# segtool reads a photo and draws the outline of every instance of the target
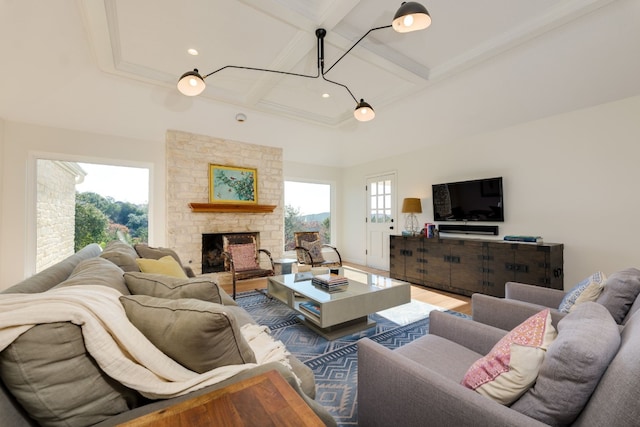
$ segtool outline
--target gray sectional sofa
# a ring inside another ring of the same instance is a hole
[[[585,302],[566,315],[555,313],[554,322],[557,327],[557,338],[548,347],[535,384],[513,403],[505,406],[460,384],[472,364],[491,351],[493,347],[508,331],[485,323],[435,311],[431,312],[429,334],[393,351],[367,339],[358,342],[358,418],[361,426],[379,426],[400,425],[405,427],[430,425],[439,426],[533,426],[554,425],[627,427],[640,425],[640,318],[635,301],[628,298],[640,292],[640,271],[632,268],[617,276],[630,290],[623,291],[627,298],[606,298],[607,305],[596,302]],[[474,318],[488,319],[497,324],[515,326],[544,307],[492,299],[495,305],[474,306]]]
[[[327,425],[335,425],[335,421],[325,409],[315,401],[315,383],[312,371],[294,357],[289,355],[290,368],[277,361],[256,366],[220,382],[182,396],[161,400],[151,400],[115,381],[102,372],[85,347],[80,327],[68,322],[36,325],[21,335],[0,353],[0,426],[83,426],[90,425],[109,426],[118,424],[179,402],[272,370],[277,370]],[[129,295],[127,280],[148,279],[137,273],[126,279],[123,270],[113,262],[130,262],[135,253],[121,245],[112,245],[113,252],[102,251],[98,245],[92,244],[57,264],[3,291],[2,294],[43,293],[53,288],[89,282],[116,288],[131,301],[139,302]],[[241,308],[222,289],[218,289],[205,279],[186,279],[194,284],[185,284],[172,288],[166,298],[183,298],[182,292],[188,288],[207,293],[209,289],[215,289],[214,294],[220,299],[225,311],[238,327],[254,321],[249,314]],[[182,355],[196,364],[202,362],[201,353]],[[213,306],[211,302],[198,300],[197,304]]]

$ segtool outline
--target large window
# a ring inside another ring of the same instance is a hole
[[[285,205],[285,227],[285,251],[292,250],[295,246],[293,237],[295,231],[319,231],[321,236],[322,242],[329,244],[332,242],[331,221],[331,184],[321,183],[314,183],[295,181],[285,181],[285,189],[284,193]]]
[[[147,242],[148,232],[149,169],[145,168],[114,166],[44,159],[36,159],[37,179],[36,208],[36,273],[58,262],[89,243],[98,243],[103,245],[114,239],[125,239],[132,243]]]

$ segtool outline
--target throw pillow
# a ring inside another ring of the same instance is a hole
[[[256,259],[256,247],[254,243],[247,243],[245,244],[235,244],[229,245],[229,251],[236,271],[243,271],[261,269]]]
[[[80,327],[69,322],[57,322],[53,323],[36,325],[21,335],[0,354],[0,376],[7,388],[29,415],[42,426],[56,426],[64,427],[93,425],[136,407],[141,399],[137,392],[130,390],[109,377],[100,370],[91,356],[87,353]],[[0,424],[5,425],[5,421],[0,414]]]
[[[558,310],[564,313],[569,313],[570,309],[575,303],[579,296],[593,283],[605,284],[606,276],[601,272],[599,271],[586,278],[574,286],[571,290],[567,292],[560,304]]]
[[[617,324],[622,324],[631,307],[640,293],[640,270],[633,268],[629,268],[624,270],[614,273],[609,277],[601,295],[596,302],[604,306],[608,309]]]
[[[115,240],[110,242],[106,245],[104,250],[99,256],[112,262],[124,271],[140,271],[135,260],[138,256],[133,247],[120,241]]]
[[[249,345],[241,334],[240,329],[234,317],[221,305],[193,299],[184,299],[170,300],[141,295],[133,295],[119,298],[129,319],[157,348],[176,361],[194,372],[201,373],[223,366],[250,363],[256,363],[255,355]]]
[[[74,269],[66,280],[53,287],[52,289],[80,285],[99,285],[109,287],[115,289],[125,295],[129,295],[130,293],[124,282],[123,271],[117,266],[108,260],[98,257],[94,257],[80,262]]]
[[[124,278],[126,285],[131,293],[135,295],[146,295],[161,298],[173,299],[188,298],[192,298],[215,303],[222,303],[219,286],[214,281],[206,277],[183,279],[164,275],[138,272],[129,272],[124,274]]]
[[[535,384],[530,390],[510,407],[515,410],[549,425],[571,425],[583,409],[617,351],[621,342],[619,328],[606,308],[594,302],[587,302],[578,306],[558,323],[558,337],[549,347]]]
[[[168,255],[157,260],[141,258],[135,259],[141,271],[147,273],[161,274],[174,277],[186,279],[187,276],[182,268],[174,258]]]
[[[535,381],[538,374],[538,370],[544,359],[545,351],[556,336],[556,331],[551,324],[550,309],[545,309],[529,318],[504,336],[492,349],[487,355],[477,361],[469,368],[462,381],[463,385],[502,404],[507,405],[513,402],[529,389]]]
[[[180,265],[183,265],[179,257],[175,251],[169,248],[157,247],[151,247],[145,244],[136,244],[134,247],[135,252],[142,258],[153,259],[157,260],[164,257],[168,255],[172,256]]]
[[[569,309],[570,312],[574,310],[581,304],[588,302],[593,302],[597,300],[604,289],[605,283],[592,282],[577,298],[574,305]]]
[[[195,277],[195,275],[190,267],[183,264],[178,255],[173,249],[160,247],[151,247],[146,244],[136,244],[134,248],[136,253],[142,258],[153,259],[157,260],[165,256],[169,255],[173,257],[179,265],[183,268],[185,272],[188,277]]]
[[[309,242],[302,240],[302,247],[308,250],[311,257],[313,259],[313,263],[320,263],[325,262],[322,252],[322,245],[320,241],[316,240]],[[311,264],[312,262],[310,259],[307,263]]]

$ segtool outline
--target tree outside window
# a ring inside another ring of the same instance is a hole
[[[331,184],[325,184],[313,183],[294,181],[285,181],[285,190],[284,235],[285,251],[293,250],[295,246],[294,239],[294,232],[301,231],[319,231],[322,243],[330,244],[332,240],[331,231]]]

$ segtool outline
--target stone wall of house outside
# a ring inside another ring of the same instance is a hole
[[[178,253],[183,262],[189,264],[196,274],[200,274],[202,270],[202,234],[228,232],[260,232],[260,247],[270,251],[274,259],[282,256],[284,244],[283,204],[284,200],[283,164],[282,149],[227,140],[184,132],[168,131],[166,137],[167,179],[167,245]],[[189,206],[190,202],[209,203],[209,164],[251,168],[257,169],[257,200],[259,204],[277,205],[273,213],[212,213],[192,212]]]
[[[78,169],[77,165],[65,162],[38,159],[37,164],[37,206],[36,210],[37,220],[37,240],[36,273],[66,258],[74,253],[75,220],[75,192],[76,178]]]

